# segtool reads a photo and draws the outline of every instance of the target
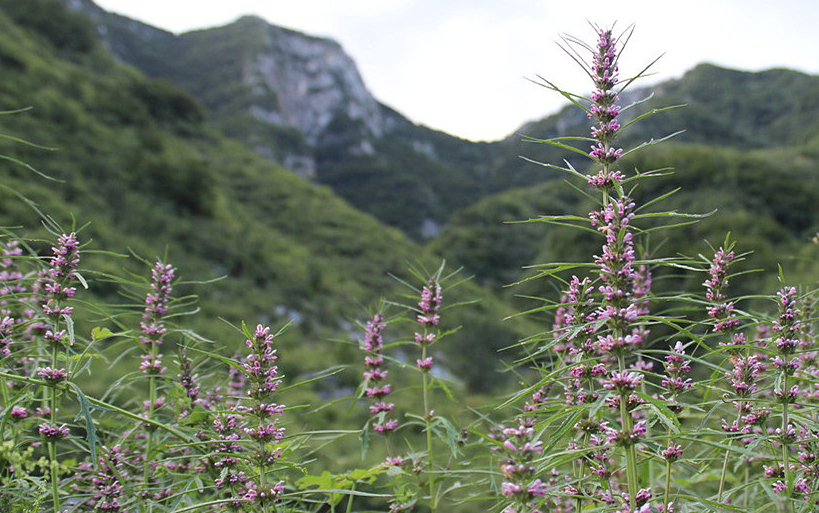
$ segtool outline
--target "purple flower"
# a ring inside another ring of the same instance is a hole
[[[118,513],[116,512],[126,513],[124,506],[119,501],[125,493],[125,489],[120,480],[131,478],[126,467],[124,457],[125,453],[119,445],[110,448],[103,446],[95,469],[88,464],[80,464],[80,470],[84,471],[72,485],[72,490],[79,495],[88,496],[84,505],[94,511]]]
[[[10,415],[12,419],[16,420],[20,420],[24,419],[28,417],[28,412],[24,407],[14,406],[11,410]]]
[[[398,428],[398,422],[393,419],[387,421],[383,423],[377,423],[373,424],[373,430],[378,433],[385,434],[393,431]]]
[[[683,453],[682,446],[669,441],[668,447],[661,452],[661,454],[666,461],[671,462],[675,461],[681,457]]]
[[[591,135],[597,142],[593,146],[589,156],[603,165],[603,169],[595,176],[589,176],[589,184],[602,189],[607,189],[612,187],[623,179],[622,173],[609,171],[608,165],[614,162],[622,156],[623,150],[611,145],[621,127],[616,119],[620,113],[620,107],[614,103],[618,100],[617,94],[614,88],[618,81],[617,51],[616,47],[617,41],[610,30],[599,30],[597,47],[593,52],[593,61],[590,71],[595,83],[596,88],[591,97],[592,103],[588,111],[588,117],[595,120],[596,124],[591,127]]]
[[[431,316],[437,317],[437,314],[440,309],[442,301],[442,290],[440,286],[434,278],[431,278],[426,285],[422,288],[420,300],[418,303],[418,307],[421,313],[418,317],[418,324],[425,324],[429,323],[425,319]],[[427,316],[423,321],[422,318],[424,315]]]
[[[157,375],[162,374],[168,369],[162,365],[162,355],[157,355],[156,357],[146,354],[140,356],[142,361],[139,368],[144,374]]]
[[[38,368],[36,372],[38,377],[46,381],[49,386],[53,386],[66,380],[69,376],[69,372],[65,369],[56,369],[49,367],[44,367],[42,368]]]
[[[603,387],[608,390],[615,390],[623,394],[634,390],[642,382],[642,377],[639,373],[624,371],[621,372],[615,371],[611,373],[611,377],[603,382]]]
[[[380,313],[374,315],[373,319],[366,324],[364,339],[364,349],[376,353],[380,352],[383,346],[383,332],[386,326]]]
[[[416,362],[418,368],[425,372],[430,370],[433,364],[433,358],[431,357],[427,357],[422,360],[423,359],[417,359]]]
[[[285,490],[283,481],[278,481],[276,484],[267,486],[263,488],[260,487],[254,483],[248,482],[246,491],[242,497],[246,501],[250,501],[264,507],[266,505],[278,502],[280,496]]]
[[[379,422],[374,422],[373,429],[379,433],[389,433],[398,427],[397,421],[384,419],[383,414],[393,411],[394,404],[385,402],[383,398],[392,392],[390,384],[379,384],[388,377],[388,372],[380,367],[385,360],[381,354],[383,347],[383,333],[386,326],[380,313],[376,313],[371,320],[366,324],[364,336],[364,349],[369,351],[364,360],[366,369],[363,374],[366,383],[365,394],[368,398],[373,398],[376,402],[368,407],[371,415],[382,415]]]
[[[38,426],[38,432],[47,442],[55,442],[63,439],[69,436],[70,432],[69,428],[64,424],[59,426],[51,423],[43,423]]]
[[[394,466],[401,467],[405,466],[408,462],[404,458],[400,456],[394,457],[388,457],[383,464],[386,466]]]
[[[245,428],[244,432],[248,437],[257,441],[258,442],[263,442],[276,441],[282,439],[284,436],[284,428],[279,428],[274,423],[266,424],[268,423],[263,423],[253,428]]]
[[[172,289],[171,283],[174,277],[174,268],[169,264],[157,262],[152,269],[150,292],[146,294],[144,311],[140,325],[143,335],[140,341],[148,346],[152,344],[161,345],[163,337],[167,331],[163,321],[169,310],[168,306]]]

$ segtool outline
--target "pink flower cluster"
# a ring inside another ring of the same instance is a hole
[[[704,283],[706,290],[706,298],[711,304],[708,310],[709,316],[714,319],[715,324],[713,330],[715,332],[725,332],[732,336],[731,340],[729,346],[744,344],[744,339],[732,335],[739,323],[734,314],[734,303],[726,298],[725,291],[729,283],[727,276],[728,267],[736,257],[733,251],[726,252],[721,246],[715,254],[708,272],[710,276]]]
[[[218,488],[228,490],[234,502],[227,502],[225,508],[245,501],[262,506],[276,502],[284,489],[282,481],[275,482],[256,480],[246,474],[238,465],[244,459],[250,468],[258,469],[263,473],[281,457],[281,449],[275,445],[284,437],[285,429],[277,425],[285,406],[273,402],[274,395],[281,383],[278,377],[277,357],[273,344],[275,335],[271,333],[270,328],[259,324],[251,340],[245,340],[250,352],[243,367],[247,375],[247,394],[251,400],[248,404],[236,404],[232,411],[220,414],[214,422],[214,430],[220,435],[215,449],[221,456],[210,461],[211,466],[220,471],[220,476],[215,483]]]
[[[64,300],[73,297],[76,292],[76,288],[70,285],[76,275],[76,268],[79,263],[79,246],[75,232],[58,237],[57,245],[52,248],[53,256],[50,261],[49,267],[40,284],[44,293],[44,300],[41,307],[50,324],[45,327],[44,339],[60,348],[72,342],[66,338],[67,332],[58,328],[61,317],[69,317],[73,315],[73,307],[64,305]]]
[[[424,333],[416,332],[414,336],[415,342],[423,346],[428,346],[435,342],[437,338],[436,332],[432,330],[440,323],[440,309],[442,302],[442,289],[435,279],[431,278],[426,285],[422,288],[421,295],[418,305],[419,311],[416,318],[418,324],[424,327]],[[419,369],[424,372],[429,372],[433,365],[433,359],[430,355],[425,357],[417,359],[416,364]]]
[[[617,119],[620,113],[620,107],[614,103],[618,100],[617,93],[614,88],[618,82],[618,68],[617,41],[610,30],[599,30],[597,47],[593,51],[593,62],[591,68],[591,73],[596,88],[591,97],[592,103],[588,111],[588,117],[595,120],[596,124],[591,129],[591,135],[597,141],[591,146],[590,157],[603,165],[603,169],[595,175],[588,177],[588,183],[600,189],[609,189],[623,180],[622,172],[609,169],[609,165],[621,158],[624,150],[612,146],[612,142],[621,127]]]
[[[384,360],[382,353],[383,347],[383,333],[386,327],[383,317],[379,312],[366,324],[364,338],[364,348],[368,353],[365,357],[365,365],[366,369],[363,375],[366,382],[365,394],[375,402],[368,407],[371,415],[375,416],[373,427],[374,431],[380,433],[389,433],[398,428],[398,422],[393,419],[385,419],[386,414],[393,411],[395,404],[386,402],[384,398],[392,391],[390,383],[382,383],[388,376],[388,372],[382,368]]]
[[[535,438],[534,419],[520,419],[517,427],[511,428],[500,427],[496,438],[501,442],[505,457],[501,467],[504,477],[501,487],[502,494],[510,503],[502,513],[541,513],[535,506],[535,502],[541,497],[546,495],[548,487],[541,479],[535,476],[534,460],[543,453],[543,443]]]
[[[172,288],[171,283],[174,277],[174,269],[171,265],[157,262],[153,268],[150,287],[151,291],[146,294],[145,307],[140,324],[142,334],[140,341],[146,354],[141,355],[141,363],[139,367],[144,374],[157,375],[164,373],[167,369],[162,365],[162,355],[158,352],[158,348],[163,342],[163,337],[167,331],[164,322],[169,310],[168,305]]]

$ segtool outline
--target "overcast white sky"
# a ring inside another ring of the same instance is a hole
[[[268,0],[95,0],[101,7],[176,33],[228,23],[244,14],[256,14],[274,24],[337,40],[356,62],[366,84],[375,97],[416,122],[471,140],[495,140],[510,134],[527,121],[552,113],[564,103],[557,95],[524,79],[543,75],[564,88],[583,93],[591,89],[584,74],[554,43],[563,32],[590,40],[596,38],[587,21],[624,28],[633,22],[637,28],[621,63],[621,77],[636,72],[657,56],[666,53],[645,85],[679,75],[702,61],[739,69],[758,70],[773,67],[786,67],[819,74],[819,3],[815,0],[634,0]]]

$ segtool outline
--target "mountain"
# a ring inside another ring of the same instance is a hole
[[[520,158],[559,163],[564,157],[585,172],[589,161],[562,148],[525,141],[518,135],[493,143],[473,143],[415,124],[370,96],[353,62],[336,43],[246,17],[226,26],[177,35],[102,10],[89,0],[0,0],[4,15],[0,61],[5,79],[0,89],[0,107],[6,110],[32,104],[34,111],[4,118],[4,129],[61,150],[45,157],[41,150],[15,147],[8,152],[65,181],[65,185],[43,184],[19,168],[9,174],[9,183],[64,221],[94,219],[85,233],[113,248],[133,248],[138,254],[182,254],[185,275],[210,277],[225,274],[231,278],[203,296],[203,310],[235,320],[242,315],[281,320],[288,316],[300,319],[291,337],[339,334],[366,305],[398,291],[386,274],[402,272],[411,257],[432,268],[439,254],[465,267],[481,286],[465,285],[462,298],[484,297],[479,312],[471,314],[476,332],[458,331],[448,364],[474,387],[486,386],[495,350],[515,340],[518,328],[498,322],[512,300],[495,288],[526,275],[520,267],[545,261],[584,258],[598,250],[597,242],[540,224],[501,224],[551,213],[589,211],[591,204],[564,184],[556,172]],[[760,267],[771,271],[780,260],[804,278],[813,272],[803,261],[812,254],[809,238],[818,230],[816,181],[819,141],[819,78],[788,70],[747,73],[703,64],[675,80],[622,93],[620,103],[635,105],[622,116],[625,122],[653,109],[681,103],[689,105],[650,117],[624,130],[618,141],[626,148],[684,129],[674,141],[623,160],[624,169],[676,166],[676,177],[648,182],[634,193],[643,201],[685,183],[685,189],[667,201],[674,208],[695,213],[723,209],[672,239],[654,235],[651,252],[706,251],[703,240],[721,241],[729,230],[759,257]],[[588,134],[587,118],[574,106],[521,128],[520,133],[537,138]],[[3,201],[3,222],[37,226],[37,214],[13,201]],[[512,291],[528,293],[537,282]],[[468,349],[475,361],[457,357]],[[413,240],[428,238],[426,249]],[[278,164],[288,161],[296,173]]]
[[[257,17],[245,16],[228,25],[176,35],[103,10],[89,0],[63,0],[68,7],[93,19],[100,40],[119,60],[131,64],[149,76],[169,80],[190,92],[204,107],[209,120],[223,132],[304,177],[326,185],[360,209],[416,238],[433,237],[454,210],[465,206],[484,194],[480,170],[491,150],[490,144],[473,143],[409,122],[404,116],[377,101],[368,91],[354,63],[337,42],[272,25]]]
[[[220,351],[237,347],[244,338],[225,322],[262,322],[280,326],[292,319],[282,351],[291,354],[281,365],[293,377],[320,367],[359,360],[353,344],[331,344],[328,339],[349,340],[356,331],[354,321],[364,318],[381,297],[399,300],[408,290],[390,275],[408,278],[408,265],[437,269],[441,258],[371,216],[352,207],[329,188],[308,182],[223,134],[205,121],[207,116],[197,100],[171,82],[147,77],[134,68],[116,61],[98,41],[98,32],[85,15],[67,11],[56,0],[0,0],[0,112],[31,106],[30,111],[2,115],[2,133],[37,142],[56,151],[0,140],[0,154],[27,162],[58,181],[48,180],[4,159],[0,207],[0,226],[22,226],[37,248],[52,237],[41,225],[40,213],[9,190],[22,194],[64,227],[84,226],[79,236],[91,246],[83,265],[92,270],[92,294],[115,299],[120,289],[105,276],[127,272],[142,275],[147,271],[138,259],[110,257],[94,251],[132,252],[148,260],[164,254],[187,281],[226,278],[201,288],[190,283],[180,286],[180,293],[198,293],[202,314],[193,318],[194,328],[217,343]],[[512,311],[475,283],[466,283],[447,295],[451,302],[481,300],[471,308],[453,309],[451,323],[465,325],[442,349],[441,364],[475,390],[492,387],[498,349],[519,339],[519,327],[501,320]],[[351,371],[341,385],[354,387],[361,376]],[[458,357],[466,350],[477,357],[474,362]]]
[[[224,26],[175,35],[101,9],[88,0],[63,0],[68,6],[91,17],[104,44],[119,59],[133,65],[150,76],[168,79],[186,89],[202,104],[209,120],[226,134],[241,141],[259,153],[312,180],[327,185],[353,205],[416,238],[433,238],[455,213],[492,194],[553,179],[558,175],[520,159],[521,155],[547,163],[567,160],[581,168],[587,163],[577,156],[554,147],[529,143],[521,135],[544,139],[568,134],[581,135],[588,131],[585,115],[573,106],[522,127],[516,134],[496,143],[473,143],[411,123],[399,113],[371,97],[353,61],[336,42],[280,27],[255,17],[245,17]],[[682,77],[649,87],[632,88],[621,96],[624,106],[654,96],[624,114],[625,121],[653,109],[686,103],[687,107],[648,118],[625,133],[621,141],[627,146],[684,129],[679,141],[752,149],[804,142],[819,133],[815,114],[819,108],[819,78],[786,69],[749,73],[702,64]]]

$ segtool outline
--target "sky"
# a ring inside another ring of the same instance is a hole
[[[816,37],[819,3],[814,0],[691,0],[680,1],[644,0],[290,0],[94,0],[103,8],[176,33],[229,23],[244,14],[256,14],[271,23],[338,41],[355,61],[367,87],[376,98],[418,123],[470,140],[497,140],[513,133],[525,123],[557,111],[565,102],[559,95],[533,83],[543,77],[572,92],[585,93],[592,89],[585,72],[556,45],[564,33],[592,42],[596,36],[589,23],[623,29],[633,24],[636,29],[620,61],[621,78],[636,74],[659,55],[663,56],[651,69],[656,74],[643,80],[643,86],[679,76],[702,61],[745,71],[784,67],[819,75],[819,43]]]

